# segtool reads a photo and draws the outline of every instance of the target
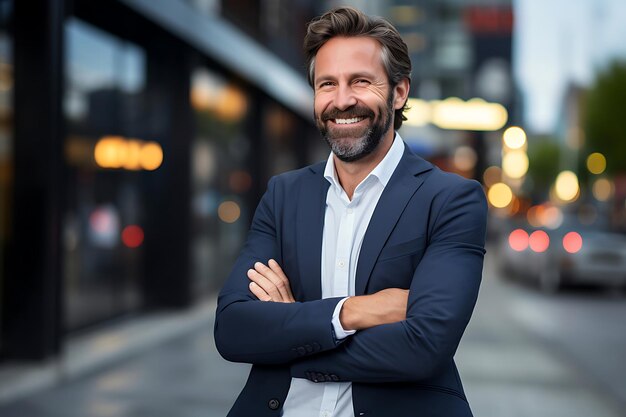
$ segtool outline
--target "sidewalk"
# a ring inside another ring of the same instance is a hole
[[[225,362],[216,351],[212,337],[212,324],[214,305],[212,301],[198,309],[173,317],[164,317],[140,328],[144,334],[161,334],[161,341],[154,339],[123,354],[73,375],[66,366],[66,374],[57,384],[0,407],[0,417],[223,417],[242,388],[249,366]],[[626,414],[618,409],[614,400],[606,397],[549,345],[528,333],[507,312],[506,292],[487,267],[478,307],[459,349],[457,360],[468,397],[476,417],[618,417]],[[108,343],[91,343],[92,349],[114,343],[109,335]],[[119,331],[133,339],[133,330]],[[82,343],[86,353],[90,344]]]

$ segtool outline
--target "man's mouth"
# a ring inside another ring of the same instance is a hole
[[[365,119],[365,117],[352,117],[354,118],[342,119],[338,119],[340,118],[334,119],[334,121],[336,124],[347,125],[357,123]]]

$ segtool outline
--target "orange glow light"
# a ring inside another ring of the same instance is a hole
[[[125,246],[132,248],[136,248],[140,246],[143,242],[144,238],[144,233],[142,228],[136,225],[129,225],[124,228],[122,232],[122,240]]]
[[[548,235],[545,231],[541,230],[537,230],[530,235],[529,240],[529,245],[531,249],[535,252],[539,253],[544,252],[548,249],[550,240]]]
[[[141,147],[139,158],[139,162],[142,168],[146,170],[151,171],[155,170],[160,167],[163,161],[163,151],[161,147],[158,143],[154,142],[148,142]]]
[[[119,136],[105,136],[98,141],[94,149],[94,157],[96,164],[102,168],[109,168],[116,169],[123,168],[129,170],[138,170],[142,169],[152,171],[160,167],[163,161],[163,151],[160,145],[155,142],[146,142],[134,139],[129,139]]]
[[[219,205],[218,210],[218,216],[223,222],[228,223],[234,223],[239,219],[241,214],[241,210],[239,206],[236,202],[232,201],[224,201]]]
[[[564,236],[563,241],[563,246],[566,251],[573,254],[578,252],[582,248],[583,242],[582,238],[580,234],[576,232],[569,232]]]
[[[512,249],[519,252],[524,251],[528,247],[529,243],[529,238],[528,234],[525,230],[521,229],[516,229],[510,233],[509,238],[509,244]]]

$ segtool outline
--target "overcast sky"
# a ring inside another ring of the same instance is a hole
[[[514,72],[525,99],[526,126],[530,131],[541,132],[553,132],[559,111],[562,97],[567,85],[572,82],[587,87],[593,80],[597,71],[613,59],[618,58],[626,61],[626,0],[514,0],[516,24],[515,30],[514,61]]]

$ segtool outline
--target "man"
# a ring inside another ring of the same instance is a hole
[[[478,292],[484,252],[486,205],[481,185],[441,171],[409,151],[395,130],[400,127],[409,91],[411,66],[405,43],[386,20],[368,17],[353,8],[337,8],[311,22],[304,42],[309,68],[309,80],[314,90],[315,122],[332,151],[327,161],[272,178],[254,216],[246,244],[218,300],[215,331],[216,348],[228,360],[253,364],[248,381],[228,416],[340,417],[353,416],[380,416],[463,417],[472,416],[452,357],[472,313]]]

